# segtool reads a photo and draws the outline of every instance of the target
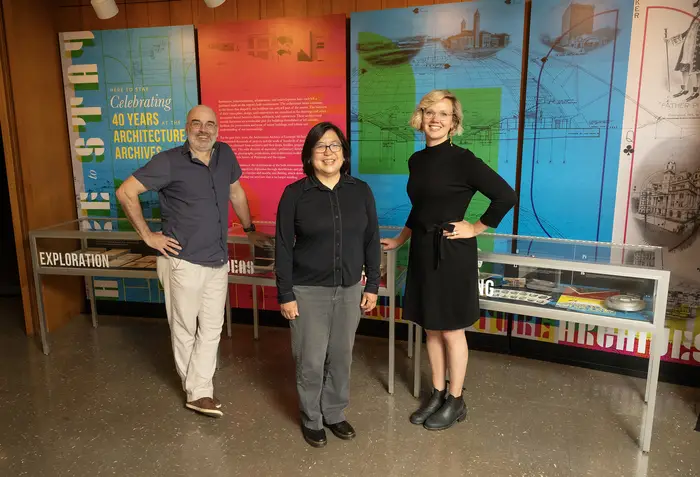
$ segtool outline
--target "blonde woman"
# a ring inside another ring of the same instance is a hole
[[[467,411],[462,392],[468,359],[468,349],[465,332],[479,317],[477,237],[489,227],[496,227],[516,203],[516,194],[506,181],[470,151],[452,144],[452,136],[461,134],[463,118],[462,106],[454,94],[445,90],[434,90],[423,97],[411,118],[411,126],[425,135],[426,147],[410,156],[407,192],[413,206],[404,228],[397,237],[382,240],[385,250],[395,249],[411,238],[404,308],[404,318],[423,327],[427,334],[427,348],[432,374],[433,391],[428,401],[410,416],[410,421],[432,431],[446,429],[466,418]],[[463,220],[475,192],[480,192],[492,202],[476,224]],[[449,389],[446,389],[446,368],[450,376]]]

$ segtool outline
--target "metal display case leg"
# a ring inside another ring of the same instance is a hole
[[[389,367],[388,390],[389,394],[394,394],[395,380],[395,329],[396,325],[395,320],[395,297],[391,296],[389,298]]]
[[[653,339],[650,348],[650,353],[648,363],[648,370],[646,378],[646,386],[644,398],[644,402],[648,404],[650,393],[651,381],[651,377],[653,373],[654,363],[652,357]]]
[[[98,327],[98,321],[96,303],[94,288],[94,277],[90,276],[86,276],[86,285],[90,304],[91,312],[91,318],[93,327],[96,328]]]
[[[650,354],[650,358],[653,362],[652,367],[652,372],[648,379],[650,382],[648,397],[648,402],[644,413],[642,425],[641,442],[642,451],[646,453],[650,451],[657,390],[660,363],[660,359],[667,345],[664,340],[664,333],[658,331],[653,334]]]
[[[50,352],[50,347],[48,339],[46,318],[43,297],[42,279],[38,272],[39,265],[36,238],[32,237],[30,239],[30,249],[32,260],[32,264],[33,274],[37,304],[38,318],[43,353],[47,356]]]
[[[90,276],[85,276],[85,285],[87,289],[88,296],[91,310],[91,318],[93,327],[97,329],[98,323],[97,312],[95,295],[94,288],[94,277]],[[81,239],[81,247],[83,250],[87,249],[88,244],[87,239]]]
[[[413,360],[414,360],[414,383],[413,393],[414,397],[418,398],[420,393],[421,379],[420,371],[421,365],[421,358],[422,336],[422,327],[416,324],[415,327],[414,339],[415,341],[415,347]]]
[[[257,286],[252,284],[252,290],[253,312],[253,320],[254,336],[254,340],[259,340],[259,322],[258,309],[257,290]]]
[[[227,335],[230,339],[232,335],[232,323],[230,295],[230,286],[227,285],[226,306],[226,315]]]
[[[388,350],[389,354],[388,365],[388,392],[393,395],[395,387],[395,349],[396,339],[395,335],[396,321],[396,250],[387,253],[387,267],[386,286],[388,293],[389,308],[388,312],[389,330],[389,341]]]
[[[47,327],[43,298],[42,279],[40,275],[36,273],[34,273],[38,313],[38,317],[43,354],[48,355],[50,352],[50,346],[48,338]]]
[[[666,315],[667,300],[669,285],[668,275],[664,280],[657,281],[655,287],[654,317],[653,319],[654,329],[651,333],[650,357],[649,369],[651,373],[647,376],[646,405],[643,417],[640,439],[641,448],[643,453],[647,453],[650,451],[654,418],[661,357],[666,352],[668,345],[668,341],[666,336],[664,323]]]
[[[408,340],[407,353],[409,359],[413,356],[413,341],[414,327],[413,323],[409,322],[407,323],[408,329]]]

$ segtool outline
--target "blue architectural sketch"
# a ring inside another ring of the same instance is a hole
[[[606,241],[611,240],[628,62],[634,2],[622,0],[571,1],[567,0],[541,0],[533,3],[531,26],[519,223],[518,234],[527,235]]]

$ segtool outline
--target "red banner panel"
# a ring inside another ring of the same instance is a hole
[[[228,143],[233,149],[243,169],[242,183],[248,195],[251,211],[255,221],[274,221],[279,199],[286,185],[302,177],[301,150],[305,136],[313,125],[322,121],[332,121],[346,133],[346,20],[343,14],[312,18],[284,18],[205,25],[198,27],[198,46],[202,102],[216,110],[220,123],[219,140]],[[231,211],[232,221],[237,220]]]

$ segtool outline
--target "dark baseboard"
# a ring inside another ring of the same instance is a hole
[[[0,297],[17,297],[21,296],[21,289],[19,285],[0,285]]]
[[[479,333],[468,333],[469,349],[507,354],[528,358],[643,378],[646,376],[648,361],[643,358],[525,339]],[[164,304],[124,302],[97,301],[98,314],[166,319]],[[662,362],[660,369],[660,381],[694,387],[700,387],[700,366],[696,366],[667,362]],[[384,338],[388,337],[388,322],[367,319],[362,320],[358,328],[358,335]],[[260,310],[259,315],[260,326],[281,327],[288,327],[287,321],[277,312]],[[252,309],[234,309],[232,311],[232,323],[253,325]],[[395,330],[397,340],[407,341],[407,326],[398,323]],[[90,305],[86,303],[86,311]]]

